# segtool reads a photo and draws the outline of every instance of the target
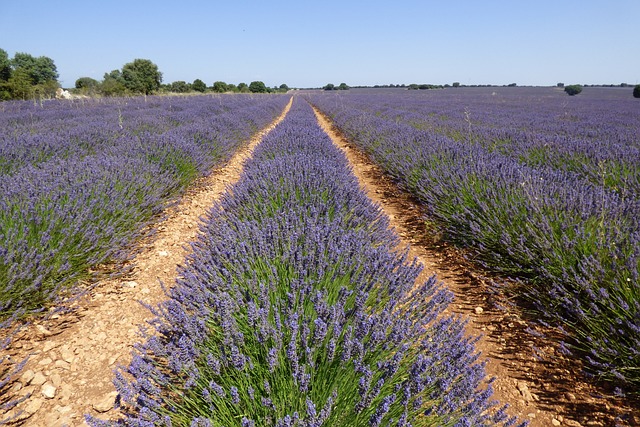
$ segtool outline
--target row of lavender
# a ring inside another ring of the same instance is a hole
[[[604,185],[625,197],[640,198],[640,118],[637,100],[629,97],[627,91],[608,88],[592,88],[580,97],[568,97],[561,89],[545,88],[466,88],[457,90],[423,92],[389,91],[380,96],[350,99],[350,105],[392,121],[399,121],[419,129],[447,136],[457,141],[480,144],[489,151],[497,151],[533,168],[553,168],[577,174],[597,185]]]
[[[70,295],[69,287],[88,274],[89,268],[99,263],[128,256],[126,247],[143,232],[144,227],[184,186],[227,160],[239,146],[278,115],[288,101],[288,97],[219,97],[141,98],[48,103],[38,106],[25,102],[2,103],[0,121],[0,318],[0,412],[5,412],[15,405],[5,392],[25,361],[13,361],[6,355],[16,318],[41,309],[64,294]],[[10,421],[0,417],[0,424]]]
[[[582,355],[589,372],[630,390],[638,390],[640,385],[640,287],[637,280],[640,267],[640,198],[592,182],[585,176],[549,166],[533,167],[508,153],[487,149],[487,140],[481,143],[445,136],[441,128],[448,128],[452,119],[437,121],[439,128],[417,129],[414,116],[389,112],[391,102],[397,104],[400,111],[406,103],[418,111],[417,100],[394,95],[351,95],[338,98],[330,96],[312,96],[312,102],[331,117],[345,135],[373,157],[395,179],[419,198],[451,239],[474,248],[479,261],[494,269],[526,279],[519,293],[533,302],[546,321],[566,330],[569,347]],[[441,96],[421,98],[424,111],[443,109],[465,111],[467,98],[446,99]],[[636,146],[629,140],[629,154],[621,157],[620,161],[634,160],[633,166],[637,171]],[[521,98],[522,109],[532,99]],[[460,123],[464,116],[458,116],[457,126],[469,125]],[[518,127],[526,129],[529,123],[524,121]],[[610,101],[614,110],[617,101]]]
[[[282,111],[288,99],[284,97],[223,97],[150,98],[86,101],[81,103],[51,102],[39,107],[26,102],[4,103],[0,123],[0,267],[0,312],[9,315],[37,310],[58,296],[61,290],[87,273],[91,266],[125,255],[122,251],[141,231],[146,222],[165,207],[169,199],[183,187],[230,157],[238,146]]]
[[[482,363],[478,363],[472,340],[464,337],[462,320],[442,314],[452,296],[432,279],[412,291],[420,266],[406,262],[406,253],[394,252],[398,238],[389,230],[387,218],[362,192],[344,157],[320,128],[309,105],[297,97],[286,119],[265,138],[246,165],[240,181],[212,208],[175,287],[168,292],[168,300],[156,309],[155,334],[139,347],[132,364],[118,372],[116,382],[126,419],[114,424],[134,426],[163,425],[217,426],[331,426],[512,425],[501,409],[493,407]],[[90,418],[95,427],[113,424]]]

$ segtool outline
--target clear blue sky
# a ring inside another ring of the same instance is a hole
[[[77,78],[86,76],[101,80],[104,74],[138,58],[149,59],[158,65],[165,83],[180,80],[190,82],[199,77],[209,86],[217,80],[233,83],[261,80],[269,86],[285,83],[292,87],[317,87],[328,83],[358,85],[426,83],[443,84],[458,81],[464,84],[488,84],[553,85],[558,82],[588,84],[611,83],[640,84],[640,0],[507,0],[317,1],[184,0],[171,2],[159,0],[112,0],[99,2],[88,0],[0,0],[0,46],[12,57],[17,51],[54,59],[63,87],[72,87]]]

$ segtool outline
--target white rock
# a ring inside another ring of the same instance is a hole
[[[35,397],[31,399],[30,399],[27,405],[25,406],[24,411],[28,413],[29,414],[33,414],[39,410],[43,404],[43,400],[39,398]]]
[[[73,352],[69,349],[63,349],[61,350],[61,354],[62,360],[63,360],[68,363],[73,363],[74,359],[75,361],[75,356]]]
[[[107,412],[112,409],[113,409],[115,404],[115,400],[118,394],[118,393],[114,391],[109,393],[108,393],[102,397],[99,401],[92,404],[93,409],[101,413]]]
[[[478,306],[478,307],[475,308],[475,313],[478,314],[482,314],[484,310],[483,309],[483,308]]]
[[[44,384],[47,380],[45,376],[42,372],[37,372],[32,378],[30,382],[31,385],[40,386]]]
[[[57,373],[55,373],[51,375],[50,379],[52,383],[55,387],[60,387],[62,380],[61,376]]]
[[[55,397],[57,389],[54,385],[48,382],[42,386],[41,391],[42,395],[46,398],[51,399]]]
[[[36,324],[36,329],[37,329],[39,333],[45,336],[51,336],[52,334],[52,332],[47,329],[43,326],[38,324],[37,326]]]
[[[33,378],[34,378],[35,374],[33,370],[28,370],[24,371],[21,377],[21,382],[25,385],[29,385]]]

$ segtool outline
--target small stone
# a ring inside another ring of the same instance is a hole
[[[58,345],[58,343],[54,341],[46,341],[44,345],[42,351],[46,353],[47,352],[48,352],[54,348]]]
[[[73,352],[69,349],[68,348],[66,349],[62,349],[61,352],[61,359],[69,363],[73,363],[74,359],[75,361],[75,356]]]
[[[55,387],[59,387],[60,386],[62,382],[62,378],[61,377],[58,373],[55,373],[50,376],[50,379],[52,383]]]
[[[43,385],[47,380],[45,376],[42,372],[37,372],[33,377],[30,382],[30,385],[39,386]]]
[[[573,427],[582,427],[582,426],[578,421],[572,420],[565,420],[564,423],[566,426]]]
[[[553,417],[552,421],[551,421],[554,426],[560,426],[561,424],[562,423],[558,420],[554,418]]]
[[[532,419],[533,419],[537,416],[536,415],[535,413],[531,413],[527,414],[528,417]]]
[[[51,399],[55,397],[57,389],[51,383],[47,382],[42,386],[41,391],[42,395],[46,398]]]
[[[29,414],[33,414],[39,410],[43,404],[43,400],[39,398],[35,397],[31,398],[28,403],[24,408],[25,409],[23,410]]]
[[[483,308],[478,306],[474,309],[476,314],[482,314],[484,310],[483,309]]]
[[[571,402],[575,402],[577,400],[575,395],[573,393],[567,392],[565,395],[566,399],[570,401]]]
[[[134,288],[138,286],[138,283],[134,281],[128,281],[124,283],[124,286],[131,288]]]
[[[23,384],[26,385],[30,384],[35,375],[34,371],[32,370],[26,370],[22,375],[20,379]]]
[[[93,409],[101,413],[107,412],[113,408],[115,404],[115,400],[118,394],[116,391],[105,394],[99,401],[92,404]]]
[[[63,360],[57,360],[54,364],[55,367],[67,370],[69,370],[71,365],[67,362]]]
[[[47,357],[38,362],[38,366],[39,365],[43,366],[51,364],[54,361],[51,358]]]
[[[525,391],[521,391],[521,393],[526,403],[527,402],[532,402],[534,399],[532,395],[529,391],[530,390],[523,390]]]
[[[52,334],[53,333],[44,327],[45,326],[40,325],[36,325],[36,328],[41,335],[47,336],[51,336]]]
[[[162,257],[166,257],[169,256],[169,252],[164,250],[162,250],[158,252],[158,255]]]

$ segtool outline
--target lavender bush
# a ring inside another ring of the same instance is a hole
[[[74,103],[64,101],[47,103],[40,107],[24,102],[3,103],[4,112],[0,120],[0,269],[0,311],[3,317],[18,313],[33,313],[67,292],[69,286],[88,274],[90,266],[126,257],[126,248],[151,220],[190,182],[226,161],[240,145],[279,114],[288,100],[284,97],[219,96],[165,98],[155,97],[90,101]]]
[[[591,103],[573,105],[571,110],[584,126],[573,135],[564,115],[545,121],[506,108],[516,105],[531,113],[531,105],[546,106],[556,114],[562,111],[552,89],[542,103],[532,93],[519,99],[482,92],[447,92],[418,98],[414,95],[353,94],[348,96],[313,96],[312,101],[330,116],[345,135],[364,150],[403,186],[420,198],[450,239],[474,248],[477,260],[494,269],[525,279],[523,287],[516,291],[534,304],[545,320],[566,330],[569,347],[581,355],[589,372],[633,392],[640,387],[640,292],[638,281],[640,262],[640,239],[638,183],[638,134],[640,118],[632,112],[625,127],[616,118],[614,126],[600,121],[612,118],[605,110],[621,111],[628,107],[627,101],[597,97],[598,109]],[[555,138],[557,142],[546,147],[540,162],[531,160],[536,147]],[[607,139],[590,148],[588,142],[578,143],[576,138],[592,141],[604,136],[610,138],[611,153],[606,154]],[[495,137],[509,122],[511,136],[502,140],[498,147]],[[476,109],[485,104],[492,106],[489,112],[481,113]],[[531,142],[535,131],[545,135],[536,143]],[[573,142],[561,147],[560,138]],[[573,165],[561,160],[573,157]],[[530,135],[519,142],[517,135]]]
[[[463,320],[442,314],[452,296],[432,279],[413,288],[420,266],[406,261],[406,252],[396,252],[397,238],[388,228],[388,221],[360,190],[345,158],[321,130],[309,106],[298,98],[286,119],[264,139],[246,166],[240,179],[211,211],[176,285],[168,291],[168,300],[156,309],[155,332],[138,349],[131,364],[118,370],[116,382],[125,419],[110,424],[88,417],[91,425],[278,426],[387,426],[449,426],[512,425],[516,423],[491,401],[491,386],[484,381],[485,371],[474,350],[474,339],[465,337]]]

